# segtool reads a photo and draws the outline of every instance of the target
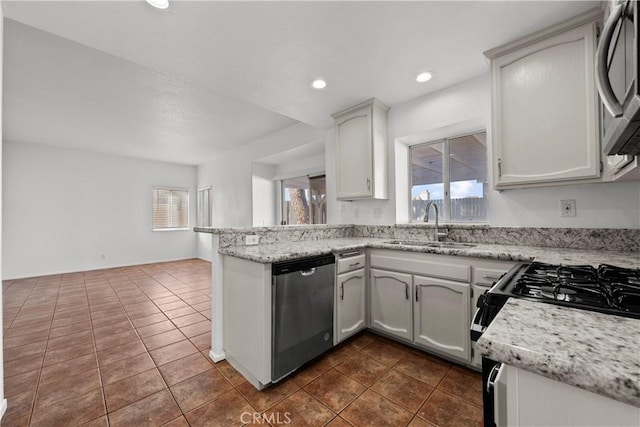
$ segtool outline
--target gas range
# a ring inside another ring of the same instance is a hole
[[[605,264],[595,267],[588,265],[558,265],[533,262],[516,265],[497,281],[492,288],[479,298],[471,330],[471,339],[476,341],[509,298],[520,298],[569,307],[640,319],[640,269],[629,269]]]
[[[524,297],[550,303],[629,317],[640,318],[640,270],[628,269],[605,264],[595,267],[588,265],[557,265],[534,262],[520,266],[509,282],[504,284],[498,290],[515,297]]]
[[[556,265],[537,262],[515,265],[506,273],[487,291],[478,300],[477,309],[472,322],[470,333],[472,342],[478,340],[509,298],[518,298],[615,315],[640,319],[640,269],[629,269],[608,265],[602,265],[595,267],[588,265]],[[483,357],[482,362],[484,427],[495,427],[494,406],[494,383],[500,369],[500,363]]]

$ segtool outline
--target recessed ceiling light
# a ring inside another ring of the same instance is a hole
[[[146,0],[147,3],[156,8],[161,9],[167,9],[169,5],[169,0]]]
[[[429,80],[432,78],[432,74],[428,72],[422,72],[416,77],[416,81],[421,83]]]
[[[312,80],[311,86],[315,89],[322,89],[326,87],[327,85],[326,81],[322,79],[317,79],[313,81]]]

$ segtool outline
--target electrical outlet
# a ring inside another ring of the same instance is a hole
[[[359,218],[359,208],[355,208],[353,211],[353,217],[355,218]]]
[[[259,235],[245,235],[245,245],[257,245],[259,242]]]
[[[561,217],[576,217],[577,215],[576,206],[576,202],[575,198],[570,200],[561,200]]]

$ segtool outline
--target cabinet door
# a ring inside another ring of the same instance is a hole
[[[415,295],[414,300],[414,343],[466,361],[470,361],[469,308],[469,284],[418,276],[414,276]]]
[[[599,178],[600,172],[600,153],[598,108],[594,79],[595,23],[592,22],[538,41],[496,57],[492,61],[493,166],[495,187],[500,188],[545,183],[550,184],[564,181]]]
[[[571,385],[547,378],[541,375],[503,364],[506,376],[504,380],[506,394],[502,396],[504,400],[497,405],[500,410],[500,404],[506,407],[506,422],[501,425],[516,426],[560,426],[564,427],[573,426],[640,426],[640,408]]]
[[[412,340],[412,306],[411,302],[412,284],[412,276],[408,274],[399,273],[375,269],[371,269],[370,291],[371,307],[371,327],[389,334],[408,340]]]
[[[337,331],[336,331],[337,343],[365,328],[366,324],[365,299],[365,270],[362,269],[338,275],[337,280]]]
[[[337,199],[348,199],[368,197],[372,196],[372,112],[370,107],[365,107],[342,117],[336,122],[336,161]]]

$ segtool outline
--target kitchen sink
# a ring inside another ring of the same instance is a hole
[[[454,242],[438,242],[430,241],[426,242],[422,241],[398,240],[387,242],[387,243],[395,245],[416,246],[430,247],[437,248],[470,248],[475,246],[475,244]]]

